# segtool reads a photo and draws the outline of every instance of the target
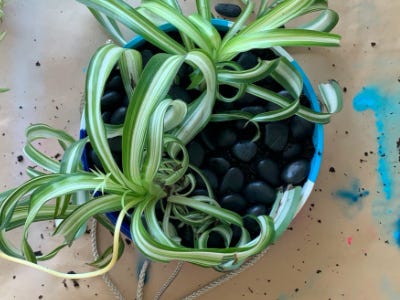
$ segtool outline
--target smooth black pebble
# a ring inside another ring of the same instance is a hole
[[[258,162],[257,167],[257,172],[261,179],[275,187],[276,187],[280,186],[282,181],[281,180],[280,176],[281,174],[279,166],[277,162],[272,159],[267,158],[262,160]]]
[[[109,124],[111,119],[112,113],[110,111],[106,111],[102,113],[102,119],[104,123],[108,123]]]
[[[218,131],[217,136],[216,142],[219,147],[227,147],[231,146],[236,142],[237,138],[236,132],[229,128],[222,128],[222,129]]]
[[[204,160],[205,152],[201,144],[196,141],[192,141],[187,148],[189,156],[189,162],[193,165],[198,167],[201,166]]]
[[[288,141],[289,135],[289,128],[287,124],[282,122],[276,123],[278,122],[272,122],[274,123],[269,123],[265,125],[265,140],[264,138],[265,145],[273,151],[282,151],[285,147]]]
[[[229,192],[240,192],[243,186],[244,182],[244,175],[242,171],[238,168],[234,167],[230,168],[222,179],[222,181],[220,185],[219,192],[222,194]]]
[[[125,118],[127,110],[127,108],[123,106],[122,106],[118,108],[112,113],[112,115],[110,119],[110,124],[119,125],[124,123]]]
[[[221,207],[235,212],[239,214],[243,214],[245,212],[246,208],[246,200],[239,194],[234,193],[236,194],[230,194],[223,197],[220,202]]]
[[[242,108],[241,110],[245,112],[248,112],[254,115],[260,114],[266,112],[266,111],[265,107],[261,106],[257,106],[259,105],[255,106],[247,106]]]
[[[314,124],[298,116],[293,116],[295,117],[291,118],[290,125],[290,129],[292,137],[296,140],[303,140],[303,139],[311,137],[313,133],[314,129]]]
[[[247,209],[246,214],[250,215],[259,216],[265,215],[267,214],[267,210],[266,206],[262,204],[260,204],[252,206]]]
[[[151,50],[147,49],[145,49],[141,51],[142,58],[142,62],[143,66],[144,67],[152,57],[154,54]]]
[[[266,101],[254,95],[247,93],[240,98],[236,101],[234,103],[238,105],[240,109],[244,106],[261,104],[265,102]]]
[[[240,6],[234,4],[228,3],[219,3],[215,5],[215,9],[217,13],[223,16],[228,17],[233,17],[231,18],[237,17],[239,16],[242,10]]]
[[[297,158],[301,155],[303,148],[301,144],[299,143],[288,143],[282,152],[282,158],[286,160],[291,160]]]
[[[122,101],[122,106],[128,107],[130,102],[130,99],[127,94],[125,94]]]
[[[172,85],[168,93],[168,94],[173,100],[178,99],[184,101],[185,103],[189,103],[193,100],[188,92],[183,88],[178,85]]]
[[[261,229],[258,223],[254,218],[254,216],[245,216],[243,219],[243,224],[249,233],[251,238],[253,239],[257,237],[260,233]]]
[[[216,149],[215,140],[213,137],[212,130],[212,128],[206,127],[205,129],[201,131],[200,136],[201,140],[209,150],[213,151]]]
[[[96,152],[92,149],[90,149],[89,154],[89,158],[91,162],[91,166],[94,166],[101,170],[103,170],[102,164]]]
[[[285,166],[282,171],[281,176],[282,179],[285,183],[290,184],[296,185],[301,183],[302,181],[306,179],[309,173],[310,169],[310,163],[308,160],[304,159],[300,159],[293,162]]]
[[[109,90],[119,91],[123,91],[123,87],[124,88],[122,79],[120,75],[115,75],[108,81],[105,87],[106,90],[111,89]]]
[[[218,175],[223,175],[228,171],[230,167],[230,163],[225,158],[221,157],[213,157],[209,159],[207,164],[209,169]]]
[[[279,96],[286,98],[290,100],[294,100],[293,99],[291,95],[288,91],[284,90],[283,90],[277,93],[279,94],[277,95],[281,95]]]
[[[237,143],[233,146],[232,151],[235,157],[244,162],[248,162],[252,160],[255,156],[257,152],[257,146],[254,142],[248,141],[244,141],[246,142],[241,142]]]
[[[239,55],[237,61],[238,64],[244,69],[250,69],[254,67],[258,64],[258,59],[256,55],[250,52],[244,52],[240,54]]]
[[[252,203],[257,203],[269,205],[269,204],[273,203],[276,197],[276,190],[264,182],[262,181],[257,181],[250,183],[245,187],[244,192],[247,202]]]
[[[207,243],[207,247],[210,248],[225,248],[225,245],[224,240],[221,235],[217,232],[215,231],[211,231],[208,238]]]
[[[208,182],[211,187],[213,190],[217,189],[218,185],[218,179],[216,175],[211,171],[207,169],[202,169],[201,171],[203,175]],[[200,187],[205,187],[205,185],[204,181],[201,180],[202,184],[200,184]]]
[[[122,97],[120,93],[116,91],[106,91],[101,98],[100,102],[102,111],[105,111],[117,109],[122,103]]]
[[[122,136],[115,136],[117,137],[109,138],[108,141],[111,151],[121,153],[122,151]]]
[[[186,247],[188,247],[190,248],[194,246],[194,235],[193,231],[190,226],[186,225],[185,225],[181,227],[176,226],[178,236],[181,237],[181,244]]]

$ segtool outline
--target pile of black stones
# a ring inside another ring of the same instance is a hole
[[[283,121],[259,123],[259,138],[254,140],[258,129],[253,123],[243,120],[209,123],[187,146],[191,164],[199,168],[213,190],[214,196],[221,206],[243,216],[245,225],[252,237],[258,236],[259,230],[257,222],[247,216],[251,215],[256,216],[269,214],[279,189],[283,189],[290,185],[302,185],[307,179],[310,168],[310,161],[315,151],[312,140],[315,125],[297,116],[293,116]],[[108,80],[101,101],[102,116],[105,123],[118,125],[124,122],[129,100],[125,92],[119,70],[115,67]],[[238,100],[232,103],[217,101],[214,108],[214,113],[238,110],[256,114],[273,110],[280,107],[250,94],[246,94]],[[189,84],[188,76],[192,70],[188,65],[183,65],[178,74],[179,80],[170,88],[169,95],[174,99],[180,99],[188,103],[199,97],[200,91],[185,89]],[[271,50],[253,50],[242,54],[234,59],[246,70],[257,64],[257,58],[273,60],[276,56]],[[256,83],[286,97],[291,97],[280,85],[269,77]],[[182,245],[193,248],[193,234],[190,227],[185,225],[178,228],[178,233],[182,239]],[[109,144],[115,158],[121,168],[121,137],[109,138]],[[146,43],[138,48],[142,55],[144,65],[159,50]],[[102,170],[101,164],[94,150],[88,145],[86,150],[89,167]],[[196,174],[196,188],[191,195],[208,195],[205,182]],[[224,247],[223,241],[219,234],[211,233],[207,246],[216,248]],[[221,94],[228,97],[236,92],[232,87],[222,85],[220,89]],[[232,246],[236,243],[240,235],[239,229],[233,226],[234,235]],[[301,103],[309,107],[309,102],[305,95],[301,95]]]

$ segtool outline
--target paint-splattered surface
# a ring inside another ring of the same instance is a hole
[[[398,16],[400,5],[399,1],[356,0],[352,1],[331,1],[330,5],[340,13],[341,21],[336,31],[343,35],[342,47],[335,49],[296,49],[291,51],[314,82],[336,78],[345,89],[345,105],[342,113],[336,116],[326,130],[326,151],[320,175],[313,194],[290,228],[257,265],[207,294],[202,299],[400,299],[400,183],[399,179],[400,158],[400,22]],[[79,105],[82,94],[84,75],[82,71],[95,47],[107,39],[85,9],[73,1],[30,1],[14,0],[8,2],[5,9],[6,19],[0,27],[8,32],[8,36],[0,45],[0,85],[11,88],[10,92],[0,95],[0,176],[3,189],[19,182],[25,177],[22,172],[27,163],[20,155],[24,139],[24,129],[30,122],[46,122],[76,133],[79,126]],[[52,277],[0,260],[1,299],[114,299],[112,294],[101,278],[73,282]],[[167,293],[165,299],[178,299],[217,276],[216,272],[185,265],[177,280]],[[137,256],[131,243],[121,262],[111,275],[126,297],[132,300],[135,293]],[[54,263],[60,270],[75,271],[91,258],[90,239],[88,234],[77,246],[56,259]],[[175,264],[165,265],[153,264],[150,269],[145,291],[146,299],[150,299],[173,270]],[[49,237],[48,228],[52,224],[42,224],[30,234],[38,250],[42,250]],[[103,247],[109,236],[103,232],[100,243]]]

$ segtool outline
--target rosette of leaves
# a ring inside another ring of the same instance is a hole
[[[301,198],[301,187],[290,187],[279,192],[270,215],[252,217],[259,228],[257,237],[251,238],[242,217],[234,212],[221,208],[205,178],[208,196],[192,196],[196,175],[203,177],[200,171],[190,164],[186,144],[209,123],[243,119],[256,124],[261,122],[279,120],[296,114],[312,122],[327,123],[331,114],[341,109],[341,95],[339,86],[333,81],[320,85],[321,99],[327,110],[323,112],[317,112],[301,105],[299,100],[303,87],[302,77],[285,56],[270,60],[260,60],[252,69],[243,69],[234,59],[239,53],[255,49],[273,48],[279,54],[279,46],[338,46],[340,37],[328,32],[337,24],[338,16],[334,11],[328,9],[326,1],[311,0],[261,1],[255,21],[247,21],[254,10],[253,1],[244,1],[244,11],[223,35],[212,25],[212,15],[209,1],[196,0],[197,13],[185,16],[176,1],[145,0],[136,8],[120,0],[78,0],[85,4],[118,44],[126,45],[120,23],[160,49],[162,53],[154,55],[144,67],[139,51],[110,43],[103,46],[94,54],[88,67],[85,91],[84,119],[87,136],[78,141],[66,133],[41,124],[28,127],[25,154],[41,168],[28,168],[31,179],[18,187],[0,194],[0,256],[44,270],[58,276],[74,278],[98,275],[108,271],[115,263],[124,248],[119,234],[124,217],[129,216],[131,236],[138,249],[150,259],[163,262],[180,260],[219,270],[237,269],[248,257],[260,252],[282,234],[297,212]],[[81,235],[83,226],[93,216],[114,233],[113,245],[92,265],[100,269],[82,274],[66,274],[40,267],[36,262],[51,258]],[[108,77],[116,66],[120,70],[127,95],[131,100],[122,126],[105,124],[102,119],[100,102]],[[35,254],[28,240],[29,227],[36,221],[59,220],[54,233],[64,236],[64,242],[52,251],[39,256]],[[280,109],[257,115],[235,111],[212,113],[216,101],[234,102],[245,93],[249,93],[278,105]],[[179,79],[179,71],[184,64],[192,69],[189,88],[198,90],[200,96],[188,104],[179,99],[172,99],[168,93],[172,84]],[[60,162],[35,149],[35,140],[56,138],[65,152]],[[104,171],[83,169],[81,161],[82,154],[87,143],[96,151]],[[269,76],[278,82],[290,93],[292,100],[257,85],[258,81]],[[190,226],[194,234],[194,248],[183,247],[176,227],[177,223]],[[118,166],[111,152],[108,139],[116,136],[122,136],[122,167]],[[23,232],[21,247],[15,248],[8,240],[4,232],[22,226]],[[178,42],[157,26],[164,21],[172,24],[180,34],[182,42]],[[284,27],[290,20],[314,12],[313,19],[297,28]],[[211,233],[220,234],[224,241],[226,248],[207,248],[207,242]],[[218,92],[221,84],[236,88],[237,92],[233,97],[227,98]],[[104,213],[119,211],[116,223],[111,225]],[[240,230],[240,239],[232,245],[233,227]]]

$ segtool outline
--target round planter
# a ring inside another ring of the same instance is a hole
[[[319,124],[315,124],[312,140],[313,140],[314,154],[310,162],[310,170],[307,178],[302,187],[302,198],[297,208],[297,212],[302,208],[309,197],[318,175],[321,163],[323,151],[323,143],[324,139],[323,132],[323,126]],[[300,73],[303,79],[304,85],[303,92],[310,101],[310,107],[316,111],[320,111],[320,106],[316,95],[307,77],[297,62],[281,47],[276,47],[272,49],[277,55],[286,57],[297,69]],[[214,19],[212,22],[215,27],[219,30],[226,30],[231,24],[230,22],[219,19]],[[142,37],[138,36],[125,45],[126,48],[136,48],[145,42]],[[132,239],[130,232],[130,226],[128,222],[124,222],[122,226],[121,231],[128,237]],[[80,138],[87,136],[84,116],[82,116],[80,130]],[[83,153],[82,161],[84,169],[88,170],[89,168],[88,164],[87,153]],[[117,212],[115,213],[107,213],[107,217],[115,224],[117,217]],[[173,26],[166,24],[160,27],[166,32],[174,30]],[[284,197],[279,205],[279,209],[286,207],[285,206],[285,201]]]

